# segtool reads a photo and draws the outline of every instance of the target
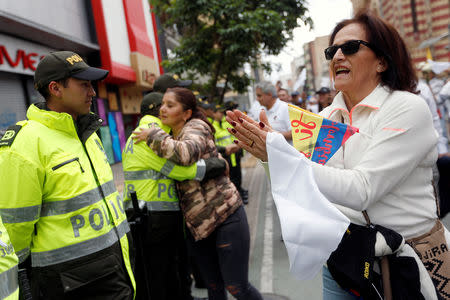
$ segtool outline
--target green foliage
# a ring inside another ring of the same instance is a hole
[[[312,28],[312,21],[306,14],[305,0],[160,0],[149,0],[163,22],[163,26],[171,27],[175,26],[181,36],[180,45],[174,49],[175,58],[164,62],[164,66],[171,72],[189,74],[194,80],[200,76],[205,76],[210,79],[204,87],[212,97],[218,94],[216,88],[218,82],[225,82],[225,89],[219,94],[221,101],[226,90],[232,89],[243,94],[252,80],[242,71],[245,63],[249,63],[253,66],[257,66],[261,53],[277,56],[288,40],[292,39],[293,29],[298,26],[299,19]],[[269,65],[263,65],[263,69],[268,69]]]

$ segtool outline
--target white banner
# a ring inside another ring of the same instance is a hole
[[[288,253],[291,273],[299,279],[303,280],[312,279],[320,270],[330,255],[337,247],[350,223],[349,219],[344,215],[331,203],[325,197],[319,190],[314,178],[311,166],[312,162],[308,160],[289,144],[280,133],[269,133],[266,140],[272,192],[279,216],[281,225],[283,239]]]

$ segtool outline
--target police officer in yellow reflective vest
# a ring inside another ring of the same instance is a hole
[[[27,120],[19,122],[7,130],[0,143],[0,186],[2,193],[0,200],[0,213],[21,264],[30,256],[33,299],[134,299],[135,283],[130,260],[130,250],[128,238],[129,228],[121,198],[115,188],[112,172],[100,140],[96,133],[102,121],[90,109],[95,93],[90,81],[106,78],[108,71],[88,66],[78,54],[68,51],[48,53],[40,62],[35,73],[35,87],[47,101],[31,105],[27,112]]]
[[[15,300],[19,299],[18,271],[18,259],[15,253],[7,232],[2,222],[1,215],[0,218],[0,299],[11,300]]]
[[[125,208],[131,207],[130,193],[136,191],[140,207],[146,207],[148,212],[148,220],[146,234],[143,239],[146,267],[150,278],[149,282],[150,298],[159,300],[186,299],[192,299],[190,292],[190,286],[186,286],[186,281],[179,261],[185,257],[184,248],[183,218],[181,213],[174,180],[180,181],[193,179],[200,180],[213,177],[223,173],[226,167],[225,161],[217,158],[206,160],[202,160],[193,165],[185,167],[176,165],[172,162],[158,156],[144,143],[135,144],[130,135],[122,154],[125,183],[124,192]],[[169,132],[170,128],[163,125],[158,117],[163,95],[158,92],[152,92],[144,97],[141,106],[141,119],[139,125],[136,129],[157,126]],[[141,283],[138,277],[138,288]]]
[[[248,191],[243,189],[241,186],[242,178],[241,170],[240,159],[242,155],[242,151],[240,147],[233,142],[234,138],[226,128],[233,128],[225,119],[224,113],[227,109],[231,109],[227,102],[225,105],[215,105],[214,114],[213,113],[214,119],[212,123],[215,129],[215,142],[218,150],[227,160],[230,167],[230,179],[236,187],[240,194],[244,204],[248,204]],[[237,106],[232,107],[236,108]]]

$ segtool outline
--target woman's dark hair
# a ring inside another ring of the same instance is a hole
[[[404,42],[395,28],[370,12],[363,10],[355,15],[352,19],[346,19],[337,24],[332,33],[329,40],[329,46],[333,44],[336,34],[344,27],[350,24],[356,23],[363,26],[367,35],[368,42],[376,47],[374,51],[378,57],[384,57],[388,68],[381,74],[381,80],[382,84],[387,86],[394,90],[408,91],[413,93],[417,93],[416,89],[417,85],[417,76],[414,69],[410,55]]]
[[[166,90],[166,93],[171,93],[175,94],[176,99],[183,107],[184,111],[190,109],[192,112],[191,118],[188,120],[196,118],[206,122],[211,129],[213,134],[215,133],[215,129],[202,112],[198,110],[196,98],[194,94],[187,88],[176,87],[174,88],[170,88]]]

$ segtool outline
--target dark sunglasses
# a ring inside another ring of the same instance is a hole
[[[360,48],[360,44],[362,44],[371,49],[376,53],[378,53],[377,49],[374,46],[367,42],[362,40],[351,40],[339,45],[334,45],[329,47],[324,50],[326,60],[332,60],[332,59],[338,50],[340,48],[343,54],[346,55],[350,55],[354,54],[358,52]]]

